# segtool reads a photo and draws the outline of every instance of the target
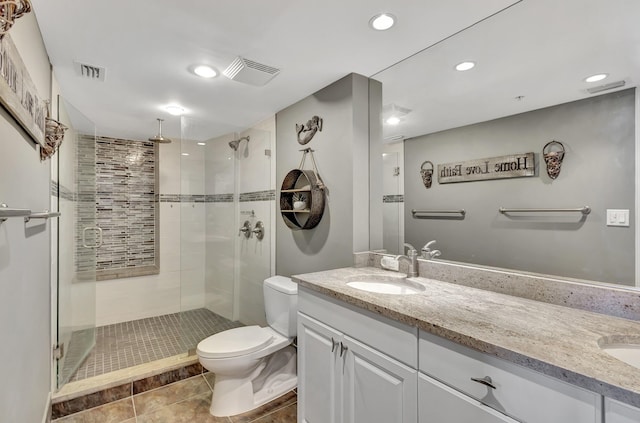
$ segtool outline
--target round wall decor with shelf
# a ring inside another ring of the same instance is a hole
[[[293,169],[287,173],[282,184],[280,194],[280,209],[284,222],[289,228],[297,230],[302,229],[312,229],[318,225],[323,215],[325,203],[325,194],[322,183],[316,173],[312,170]],[[298,208],[294,207],[294,202],[298,203],[300,198],[304,198],[307,206],[303,208]]]

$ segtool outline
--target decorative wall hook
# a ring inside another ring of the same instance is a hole
[[[313,116],[305,125],[296,124],[296,129],[297,137],[299,144],[304,145],[310,142],[314,136],[318,131],[322,131],[322,126],[323,122],[322,118],[317,116]]]
[[[555,180],[559,176],[561,169],[562,162],[565,154],[565,150],[563,144],[557,141],[553,140],[544,146],[543,151],[543,155],[546,165],[548,175],[551,179]]]
[[[49,104],[47,101],[47,115],[45,118],[45,140],[44,144],[40,149],[40,159],[43,161],[53,156],[57,151],[62,143],[65,132],[68,128],[61,123],[53,119],[49,115]]]
[[[432,179],[434,167],[433,163],[429,161],[424,161],[421,166],[420,173],[422,177],[423,183],[428,190],[431,187],[432,183]],[[425,164],[430,166],[430,168],[425,168]]]
[[[32,7],[29,0],[0,0],[0,39],[7,33],[14,24],[15,20],[30,12]]]

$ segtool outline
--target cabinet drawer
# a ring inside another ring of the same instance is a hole
[[[424,373],[462,392],[495,409],[528,423],[578,422],[583,423],[601,423],[602,403],[600,395],[546,376],[542,374],[462,346],[420,330],[419,343],[419,369]],[[470,379],[490,377],[495,389]]]
[[[617,401],[609,398],[604,398],[605,416],[605,423],[636,423],[640,422],[640,409]]]
[[[459,423],[463,422],[484,423],[518,423],[518,422],[463,394],[450,387],[420,373],[418,381],[419,413],[419,423]]]
[[[417,368],[417,328],[412,327],[334,299],[299,286],[298,307],[299,311],[351,336],[351,337],[384,353],[413,368]]]

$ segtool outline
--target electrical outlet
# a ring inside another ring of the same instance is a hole
[[[607,209],[607,226],[630,227],[629,218],[629,209]]]

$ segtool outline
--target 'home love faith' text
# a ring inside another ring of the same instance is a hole
[[[438,174],[438,180],[439,184],[473,181],[522,177],[529,177],[535,175],[534,153],[529,153],[517,154],[469,161],[443,164],[439,164],[437,168]]]

